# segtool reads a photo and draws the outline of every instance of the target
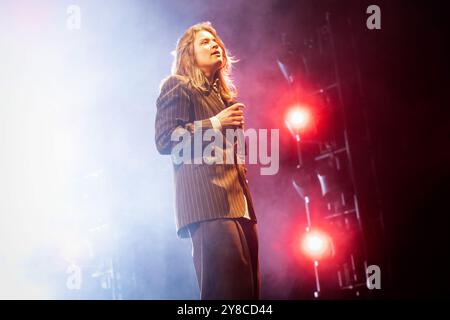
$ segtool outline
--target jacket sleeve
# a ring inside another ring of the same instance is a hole
[[[156,102],[157,109],[155,123],[155,141],[157,149],[160,154],[171,154],[172,148],[177,142],[171,140],[171,136],[174,130],[183,129],[188,130],[192,135],[195,130],[201,129],[204,130],[212,128],[212,124],[210,119],[199,120],[193,123],[189,116],[193,106],[188,90],[184,84],[178,79],[172,76],[167,79],[162,86],[160,94]]]
[[[248,146],[247,142],[244,137],[244,146],[243,153],[244,159],[248,154]],[[239,102],[234,98],[230,100],[226,103],[227,107],[229,107]],[[243,168],[245,174],[247,174],[248,169],[245,163],[239,165]],[[244,125],[241,125],[240,128],[245,134],[245,129]],[[237,152],[238,148],[237,147],[237,142],[234,143],[235,152]]]

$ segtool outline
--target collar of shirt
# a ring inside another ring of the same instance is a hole
[[[212,85],[207,79],[206,83],[206,87],[209,93],[212,90],[217,93],[219,93],[219,79],[218,77],[213,81]]]

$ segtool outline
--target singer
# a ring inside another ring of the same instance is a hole
[[[193,161],[173,165],[174,171],[177,234],[179,238],[191,238],[193,260],[200,292],[200,299],[259,299],[260,292],[260,274],[259,267],[257,221],[246,175],[247,170],[245,165],[236,160],[232,163],[208,164],[203,161]],[[230,78],[231,66],[236,61],[228,54],[224,44],[209,21],[189,27],[177,42],[170,76],[162,81],[160,94],[156,102],[155,141],[158,152],[165,155],[171,155],[175,142],[171,140],[172,133],[178,129],[192,135],[198,130],[205,131],[209,129],[218,130],[223,134],[227,128],[243,129],[244,121],[243,104],[236,101],[237,92]],[[236,143],[225,138],[223,148],[215,147],[214,151],[223,154],[232,149],[236,158]]]

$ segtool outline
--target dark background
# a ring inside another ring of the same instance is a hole
[[[382,103],[373,103],[374,131],[377,138],[379,167],[382,192],[388,226],[389,243],[395,286],[399,296],[403,297],[418,296],[422,297],[449,296],[449,260],[448,256],[449,234],[449,212],[447,203],[449,168],[449,145],[448,94],[448,55],[445,51],[446,34],[445,30],[446,20],[442,4],[438,2],[427,3],[401,2],[385,3],[384,25],[379,39],[375,40],[375,51],[366,46],[367,63],[365,65],[369,70],[379,68],[384,71],[375,72],[373,77],[366,76],[367,87],[371,87],[370,96],[372,101],[380,101],[380,95],[388,98]],[[375,88],[379,88],[378,95]]]
[[[371,137],[371,144],[379,187],[379,202],[385,225],[385,247],[379,247],[389,266],[384,268],[382,284],[384,298],[418,298],[449,297],[448,289],[450,285],[448,247],[450,243],[448,197],[450,123],[448,119],[448,55],[446,51],[447,33],[447,19],[442,2],[396,1],[276,1],[270,11],[264,37],[273,38],[285,31],[292,39],[299,39],[307,33],[306,28],[319,24],[326,11],[341,21],[351,20],[351,29],[336,29],[336,39],[342,43],[350,41],[349,30],[355,38],[356,56],[340,56],[341,65],[351,64],[355,58],[360,69],[363,94],[363,104],[353,106],[349,113],[349,121],[357,127],[361,117],[359,107],[365,108]],[[255,176],[253,188],[259,213],[262,217],[261,231],[263,251],[266,245],[264,239],[275,227],[267,222],[275,210],[262,206],[264,190],[271,190],[271,183],[282,189],[291,187],[283,184],[282,178],[264,178]],[[381,30],[367,30],[366,25],[366,7],[376,3],[381,9]],[[367,198],[374,195],[374,184],[360,175],[359,183]],[[269,103],[264,106],[269,118],[249,116],[257,122],[270,125],[271,117],[277,117],[276,112],[270,111],[273,106]],[[288,211],[294,210],[295,196],[285,191],[284,199],[292,205],[283,207]],[[293,160],[282,156],[281,172],[292,164]],[[266,276],[268,295],[278,290],[270,287],[271,277]],[[355,146],[356,157],[367,152],[367,148]],[[271,70],[265,73],[265,78],[280,81]],[[247,87],[241,84],[240,88],[244,93],[251,91],[252,81]],[[382,235],[373,234],[372,242],[380,241]],[[267,91],[268,101],[276,99],[276,95]],[[276,250],[272,250],[271,257],[276,257]]]
[[[391,295],[396,298],[409,297],[449,297],[449,261],[448,252],[450,227],[448,204],[449,151],[448,88],[448,55],[446,51],[447,33],[447,19],[443,4],[439,2],[388,1],[354,2],[366,7],[370,4],[379,4],[382,14],[382,29],[377,31],[357,30],[361,57],[362,81],[367,95],[369,123],[373,138],[376,162],[387,235],[388,255],[392,269]],[[349,13],[358,22],[358,14]]]

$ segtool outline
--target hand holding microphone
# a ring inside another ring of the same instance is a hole
[[[244,115],[243,110],[245,106],[244,104],[240,103],[236,103],[226,108],[216,115],[217,119],[221,122],[222,127],[242,127],[244,123]]]

